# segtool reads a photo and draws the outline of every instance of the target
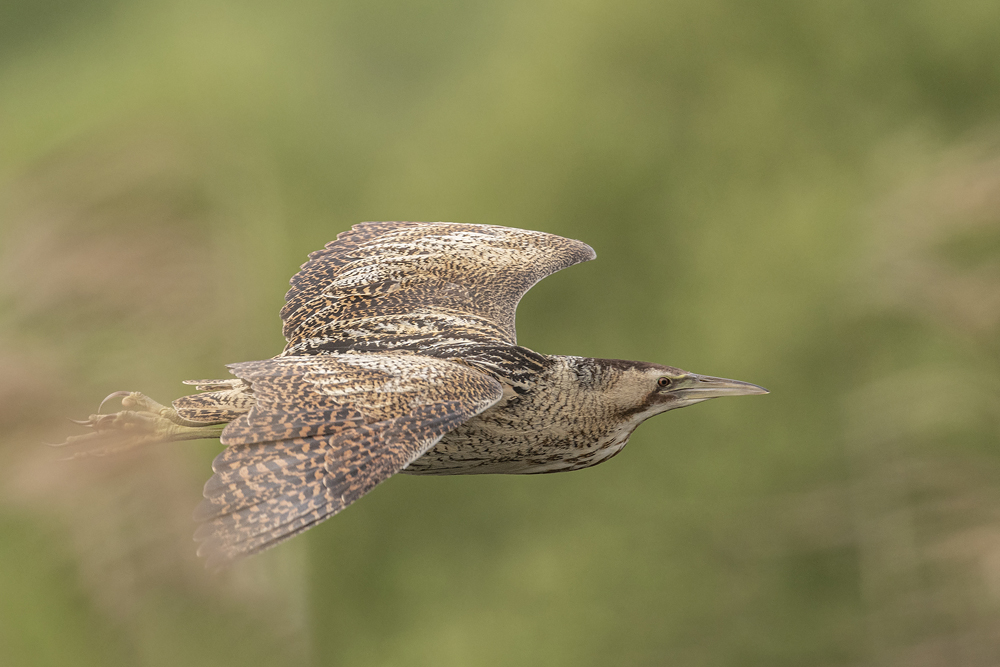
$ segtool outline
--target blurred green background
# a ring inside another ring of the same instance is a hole
[[[1000,3],[989,1],[602,0],[457,1],[5,0],[0,4],[0,531],[0,665],[381,665],[986,666],[1000,662]],[[221,576],[208,575],[194,556],[191,516],[219,443],[189,442],[113,459],[56,462],[39,442],[59,439],[112,390],[142,390],[164,402],[185,393],[181,379],[225,376],[224,363],[274,356],[283,345],[277,313],[289,278],[308,254],[359,220],[472,221],[538,229],[587,241],[600,258],[546,279],[523,300],[518,317],[520,343],[542,352],[646,360],[763,384],[771,396],[718,401],[656,418],[639,429],[622,457],[590,470],[542,477],[394,478],[339,517]]]

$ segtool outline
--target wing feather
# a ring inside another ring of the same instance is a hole
[[[537,281],[561,269],[595,257],[593,250],[582,242],[540,232],[488,225],[406,222],[369,222],[356,225],[319,251],[312,253],[300,272],[294,276],[281,313],[287,345],[284,354],[310,354],[319,351],[373,351],[403,349],[427,349],[458,344],[516,345],[515,310],[520,299]]]
[[[203,501],[196,512],[196,519],[203,522],[196,533],[200,554],[207,556],[211,567],[266,549],[337,513],[424,453],[449,431],[502,398],[502,386],[490,377],[459,363],[412,354],[384,353],[369,355],[356,354],[291,356],[232,365],[235,375],[249,382],[255,401],[253,408],[228,425],[220,440],[228,446],[213,462],[214,476],[206,483]]]

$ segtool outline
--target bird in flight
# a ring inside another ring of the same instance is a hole
[[[100,454],[169,441],[218,437],[226,447],[217,457],[197,511],[199,552],[215,568],[271,547],[331,517],[395,473],[430,475],[505,473],[534,474],[576,470],[602,463],[621,451],[638,424],[659,413],[718,397],[768,393],[755,384],[692,373],[654,363],[540,354],[516,344],[515,307],[530,287],[549,274],[596,256],[587,244],[546,233],[489,225],[410,222],[364,222],[312,254],[292,280],[281,315],[287,346],[273,359],[229,364],[233,379],[186,381],[199,391],[164,406],[138,392],[117,392],[104,400],[121,398],[122,410],[81,420],[91,431],[62,443],[70,456]]]

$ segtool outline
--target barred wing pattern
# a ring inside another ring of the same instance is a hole
[[[520,299],[537,281],[563,268],[595,257],[594,251],[584,243],[541,232],[487,225],[408,222],[367,222],[356,225],[314,254],[293,278],[281,313],[287,345],[283,354],[297,355],[347,351],[418,350],[425,354],[450,355],[445,351],[468,345],[504,346],[516,345],[515,310]]]
[[[230,365],[233,374],[250,385],[254,406],[227,426],[220,440],[228,446],[213,462],[214,475],[208,482],[195,518],[204,522],[196,533],[200,555],[207,556],[212,568],[268,548],[329,518],[430,449],[445,433],[499,401],[503,391],[498,381],[462,364],[424,356],[399,353],[292,356]]]

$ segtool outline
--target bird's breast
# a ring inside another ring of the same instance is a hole
[[[403,471],[407,473],[436,475],[459,474],[536,474],[569,471],[589,467],[610,459],[624,447],[637,423],[608,423],[606,418],[553,406],[547,409],[515,397],[471,419],[445,435],[437,444]]]

